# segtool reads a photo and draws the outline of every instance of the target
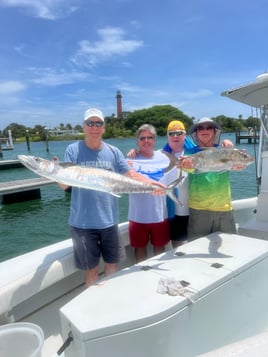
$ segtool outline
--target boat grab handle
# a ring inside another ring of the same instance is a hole
[[[60,356],[64,351],[70,344],[73,340],[73,336],[71,330],[68,335],[68,338],[66,340],[57,352],[56,356]]]

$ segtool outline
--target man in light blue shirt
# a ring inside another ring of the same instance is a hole
[[[120,256],[120,247],[118,231],[119,216],[118,199],[110,194],[103,192],[72,187],[69,222],[74,249],[74,254],[76,267],[85,271],[85,280],[87,287],[94,284],[98,281],[100,255],[102,256],[105,263],[105,275],[109,275],[116,271]],[[94,108],[90,108],[85,112],[83,127],[85,135],[85,140],[76,142],[68,146],[65,153],[65,162],[75,163],[75,164],[99,168],[113,171],[144,182],[149,183],[155,182],[137,173],[129,167],[123,155],[119,149],[103,142],[102,137],[105,130],[105,124],[104,117],[101,111]],[[60,185],[64,190],[69,187],[62,184]]]

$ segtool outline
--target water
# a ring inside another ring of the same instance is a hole
[[[70,195],[61,190],[57,185],[53,185],[41,188],[41,199],[25,202],[0,206],[0,261],[2,261],[15,256],[70,237],[68,223]],[[49,159],[56,155],[61,159],[63,159],[65,148],[71,142],[67,141],[61,141],[57,142],[49,142],[49,153],[46,150],[45,142],[31,143],[31,153],[27,151],[26,143],[15,144],[15,149],[12,151],[3,151],[3,160],[16,159],[17,154],[29,154]],[[241,172],[231,172],[231,179],[232,195],[233,199],[252,197],[256,195],[255,165],[251,165]],[[1,182],[16,180],[34,177],[36,176],[26,168],[17,168],[19,169],[0,170],[0,178]],[[111,144],[117,146],[125,155],[130,148],[136,147],[135,139],[111,139],[106,141]],[[128,199],[128,195],[123,195],[120,199],[120,222],[127,220]],[[254,156],[254,145],[245,144],[241,144],[237,147],[244,148]],[[166,137],[159,137],[157,140],[156,148],[161,148],[166,141]],[[224,134],[221,138],[227,138],[235,142],[234,134]]]

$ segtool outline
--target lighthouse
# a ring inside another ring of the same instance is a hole
[[[122,118],[122,96],[119,90],[118,90],[116,95],[117,105],[117,118]]]

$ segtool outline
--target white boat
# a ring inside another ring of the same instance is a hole
[[[266,76],[253,83],[236,89],[224,92],[223,95],[261,109],[260,164],[261,187],[258,197],[233,201],[235,218],[238,226],[238,235],[214,233],[134,265],[134,254],[129,246],[127,222],[120,224],[120,235],[126,247],[126,260],[122,262],[120,271],[107,278],[101,278],[99,283],[85,290],[83,273],[74,267],[72,244],[70,239],[17,257],[0,263],[0,356],[84,357],[129,356],[155,357],[230,356],[268,356],[268,312],[267,308],[268,290],[266,279],[268,268],[268,139],[267,131],[268,80]]]
[[[2,146],[0,142],[0,148],[2,151],[13,150],[14,148],[13,140],[11,132],[11,130],[8,130],[8,139],[6,139],[6,145]]]

